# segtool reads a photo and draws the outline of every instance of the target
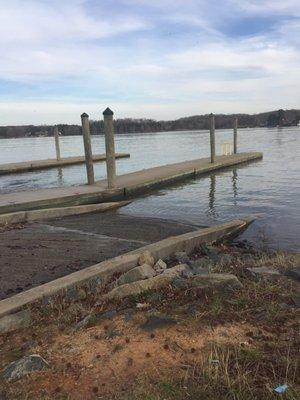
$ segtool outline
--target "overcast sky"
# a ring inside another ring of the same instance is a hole
[[[93,118],[99,118],[104,108],[109,105],[115,112],[116,117],[148,117],[158,119],[170,119],[211,112],[217,113],[246,112],[251,113],[281,108],[300,108],[300,0],[38,0],[0,0],[0,125],[31,123],[80,123],[80,113],[87,112]]]

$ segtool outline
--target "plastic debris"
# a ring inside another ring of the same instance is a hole
[[[281,394],[285,392],[288,388],[288,385],[286,384],[282,385],[277,387],[278,388],[273,389],[274,391],[275,392],[279,394]]]

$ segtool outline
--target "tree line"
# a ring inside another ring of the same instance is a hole
[[[164,121],[158,121],[151,119],[137,119],[127,118],[114,120],[114,124],[115,132],[120,134],[129,133],[141,133],[165,131],[198,130],[209,129],[209,114],[180,118],[176,120]],[[281,110],[274,111],[257,114],[215,114],[215,123],[216,129],[227,129],[232,128],[235,116],[238,118],[238,124],[240,128],[251,127],[264,127],[289,126],[298,125],[300,118],[300,110]],[[0,126],[0,138],[34,137],[41,136],[53,136],[53,125],[24,125],[22,126]],[[61,134],[65,136],[76,135],[81,135],[81,125],[57,124],[58,128]],[[90,126],[91,134],[96,135],[104,133],[104,126],[103,121],[90,120]]]

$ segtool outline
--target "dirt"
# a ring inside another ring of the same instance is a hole
[[[147,293],[139,298],[128,299],[117,304],[101,302],[101,298],[89,299],[72,304],[65,309],[61,303],[52,308],[33,309],[34,321],[31,328],[0,337],[0,369],[10,362],[27,354],[39,354],[50,363],[50,369],[10,383],[0,382],[0,398],[4,400],[33,399],[70,399],[74,400],[113,399],[193,399],[213,400],[223,398],[238,400],[274,399],[273,388],[284,383],[288,384],[289,390],[281,399],[298,400],[300,395],[299,368],[297,361],[299,346],[299,311],[292,301],[293,296],[299,292],[299,283],[284,276],[273,278],[257,278],[247,272],[246,267],[264,264],[281,271],[285,268],[293,266],[295,259],[290,255],[262,254],[221,245],[217,251],[230,255],[231,260],[225,263],[219,261],[214,267],[214,271],[235,273],[243,284],[243,288],[230,292],[221,292],[176,290],[168,287],[154,295]],[[75,330],[77,323],[89,312],[91,306],[104,316],[93,322],[92,326]],[[193,255],[194,259],[203,256],[203,251],[199,250]],[[145,308],[137,309],[138,302],[144,304]],[[145,330],[150,321],[153,329]]]
[[[74,216],[53,220],[23,225],[7,226],[0,229],[0,300],[29,289],[119,255],[173,235],[178,235],[196,229],[194,226],[159,219],[134,217],[122,215],[117,212],[108,212],[78,216]]]

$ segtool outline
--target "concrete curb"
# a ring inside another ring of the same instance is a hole
[[[0,215],[0,224],[7,224],[18,223],[31,222],[39,220],[48,219],[58,218],[67,216],[84,214],[91,213],[103,212],[114,209],[119,208],[131,203],[131,201],[123,201],[119,202],[113,202],[97,204],[82,205],[78,206],[64,207],[44,209],[17,212]]]
[[[168,238],[159,242],[154,243],[125,254],[89,267],[21,293],[6,299],[0,301],[0,318],[18,311],[29,305],[42,299],[48,299],[60,293],[67,293],[67,291],[76,289],[82,286],[87,285],[91,288],[107,281],[115,274],[126,272],[137,265],[140,254],[147,250],[151,252],[155,260],[168,257],[176,251],[185,251],[189,254],[196,248],[202,244],[207,243],[211,243],[228,237],[244,230],[255,219],[248,219],[244,220],[236,220],[212,227],[190,232],[185,234]]]

